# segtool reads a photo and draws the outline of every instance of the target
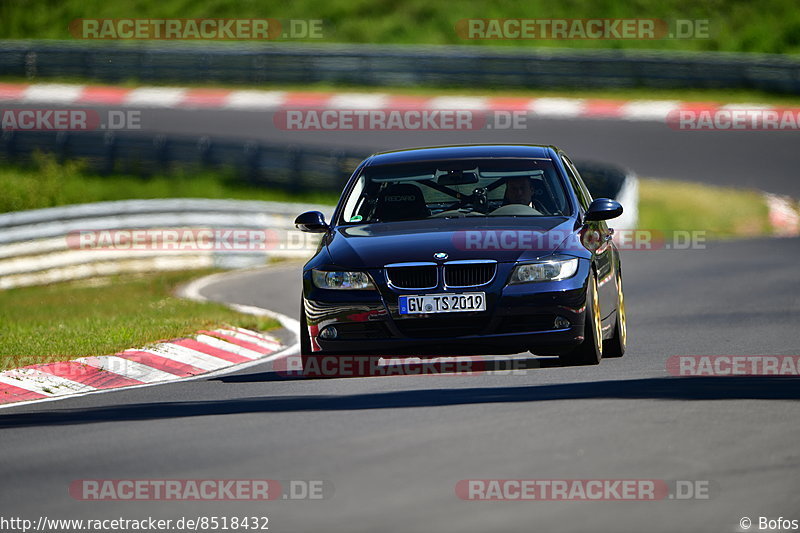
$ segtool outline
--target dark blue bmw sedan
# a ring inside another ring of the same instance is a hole
[[[379,153],[362,161],[349,180],[330,221],[317,211],[302,213],[294,222],[300,230],[324,234],[314,257],[304,266],[301,314],[301,355],[360,354],[379,356],[470,354],[502,354],[528,351],[542,355],[557,355],[570,364],[596,364],[604,357],[622,357],[626,344],[626,322],[620,259],[607,221],[622,214],[621,204],[609,199],[592,199],[576,168],[562,151],[552,146],[520,145],[467,145],[411,149]]]

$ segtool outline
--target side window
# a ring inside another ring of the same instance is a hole
[[[566,170],[567,174],[581,206],[584,212],[588,209],[590,201],[590,197],[577,176],[577,172],[567,158],[561,155],[562,162]]]
[[[564,159],[570,167],[574,173],[588,203],[591,204],[593,198],[579,172],[575,166],[568,158],[564,157]]]
[[[356,217],[364,214],[360,212],[363,205],[362,190],[363,192],[366,182],[366,177],[362,174],[358,180],[354,185],[344,207],[343,214],[343,222],[354,222]]]

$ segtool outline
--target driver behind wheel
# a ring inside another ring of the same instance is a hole
[[[506,188],[503,200],[503,205],[516,204],[531,206],[532,202],[533,188],[530,178],[526,176],[519,176],[506,179]]]

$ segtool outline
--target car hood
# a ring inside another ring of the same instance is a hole
[[[442,252],[447,254],[446,260],[494,259],[500,262],[509,262],[534,259],[552,254],[574,233],[574,219],[566,217],[552,217],[522,218],[499,217],[480,219],[479,223],[472,218],[432,220],[340,226],[333,231],[327,242],[327,248],[334,265],[347,267],[378,268],[390,263],[421,261],[435,261],[434,254]]]

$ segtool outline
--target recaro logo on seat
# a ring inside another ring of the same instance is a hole
[[[392,196],[386,196],[384,201],[391,202],[402,202],[413,201],[416,197],[412,195],[394,195]]]

